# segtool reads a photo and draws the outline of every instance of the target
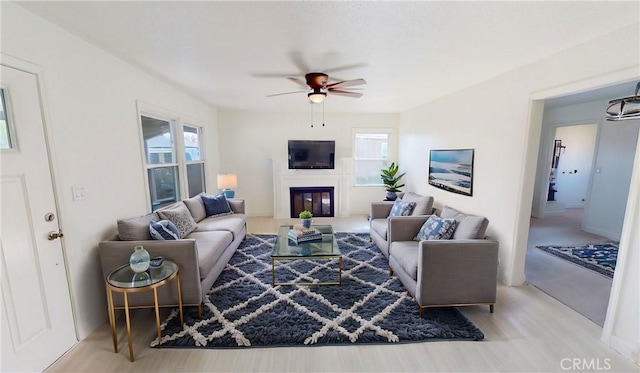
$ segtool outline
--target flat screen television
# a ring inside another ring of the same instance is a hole
[[[289,169],[335,169],[335,141],[331,140],[288,140],[288,161]]]

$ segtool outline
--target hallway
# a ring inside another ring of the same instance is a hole
[[[612,280],[602,275],[567,261],[541,251],[534,247],[538,245],[573,244],[603,242],[613,241],[605,237],[585,232],[580,230],[584,209],[567,209],[564,216],[553,216],[542,219],[531,218],[525,268],[526,281],[546,293],[563,303],[602,327],[605,319]]]

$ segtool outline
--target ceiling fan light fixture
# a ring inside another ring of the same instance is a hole
[[[314,89],[313,92],[308,92],[308,97],[312,103],[322,103],[328,94],[320,89]]]
[[[606,111],[606,120],[611,121],[615,121],[636,119],[640,119],[640,96],[638,96],[640,88],[640,81],[636,87],[634,96],[616,99],[609,101],[609,105]]]

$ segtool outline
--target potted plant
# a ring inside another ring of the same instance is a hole
[[[398,175],[399,167],[393,162],[385,169],[381,169],[382,174],[381,175],[382,181],[385,186],[386,191],[385,200],[393,201],[398,198],[396,193],[401,191],[400,189],[406,184],[400,184],[400,180],[406,173]]]
[[[301,220],[302,226],[306,228],[310,228],[311,224],[311,221],[313,216],[311,212],[307,210],[302,210],[304,211],[300,212],[299,217]]]

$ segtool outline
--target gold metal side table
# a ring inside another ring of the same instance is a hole
[[[178,265],[172,261],[165,259],[161,268],[150,269],[146,272],[136,274],[131,269],[128,263],[114,270],[107,276],[106,283],[109,312],[109,320],[113,338],[114,348],[114,352],[118,353],[118,345],[116,327],[115,309],[113,299],[113,292],[123,293],[126,322],[130,360],[132,363],[134,360],[134,355],[132,341],[130,320],[128,298],[128,294],[152,290],[154,294],[154,306],[155,310],[158,339],[161,338],[160,320],[158,300],[157,288],[166,284],[175,278],[177,282],[177,291],[179,306],[179,310],[181,323],[184,323],[182,305],[181,289]],[[135,308],[150,308],[151,306]]]

